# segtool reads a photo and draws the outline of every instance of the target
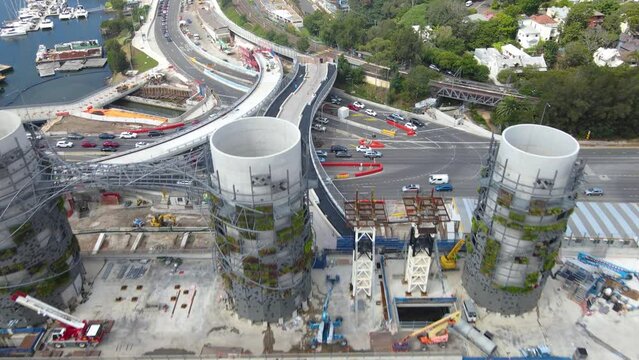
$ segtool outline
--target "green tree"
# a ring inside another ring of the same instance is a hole
[[[303,18],[303,23],[304,27],[308,30],[311,35],[315,36],[319,36],[322,25],[327,21],[331,21],[326,15],[326,14],[321,11],[315,11]]]
[[[112,8],[112,9],[120,11],[123,10],[126,3],[126,0],[110,0]]]
[[[429,82],[441,76],[438,73],[422,65],[416,65],[409,73],[406,77],[403,83],[403,89],[408,95],[411,101],[415,102],[424,98],[429,94],[430,89]]]
[[[467,9],[461,1],[439,0],[434,0],[428,3],[427,11],[425,15],[427,23],[433,26],[442,26],[446,25],[455,27],[464,20],[464,18],[468,13]]]
[[[546,64],[549,69],[554,67],[557,61],[557,57],[559,50],[559,44],[554,41],[549,41],[544,43],[543,50],[543,54]]]
[[[559,65],[563,68],[574,67],[591,63],[592,55],[584,43],[577,41],[569,43],[565,46],[563,55],[559,61]]]
[[[299,51],[305,53],[309,49],[310,45],[308,38],[305,36],[303,36],[298,39],[296,46]]]
[[[105,42],[105,48],[107,52],[107,61],[111,69],[114,73],[127,71],[126,70],[130,67],[126,57],[126,53],[122,50],[121,46],[116,39],[110,39]]]
[[[510,84],[514,82],[515,82],[517,74],[511,69],[504,69],[499,72],[497,76],[497,80],[501,83],[504,84]]]
[[[393,46],[394,60],[403,65],[411,65],[414,60],[421,49],[421,40],[411,27],[403,26],[392,36],[391,42]]]

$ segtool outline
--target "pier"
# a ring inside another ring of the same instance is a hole
[[[56,72],[60,72],[77,71],[87,68],[100,68],[106,66],[107,58],[91,58],[93,59],[81,60],[73,60],[67,61],[63,63],[57,62],[53,62],[43,63],[36,66],[40,77],[54,76]]]

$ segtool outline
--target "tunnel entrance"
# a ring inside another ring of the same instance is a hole
[[[397,311],[400,328],[405,329],[415,329],[423,327],[430,323],[437,321],[451,312],[451,306],[441,304],[435,305],[423,304],[425,305],[397,306]]]

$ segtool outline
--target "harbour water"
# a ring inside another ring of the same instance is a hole
[[[93,11],[88,14],[88,19],[74,19],[61,21],[55,16],[49,17],[54,23],[54,29],[30,32],[26,35],[0,39],[0,64],[13,65],[14,71],[10,73],[0,87],[4,87],[4,92],[0,92],[0,107],[27,104],[32,105],[73,101],[106,86],[106,82],[111,75],[108,65],[100,69],[90,69],[69,73],[62,73],[46,78],[40,78],[35,66],[35,56],[39,44],[43,44],[50,49],[54,44],[78,40],[98,39],[103,46],[104,40],[100,33],[100,23],[112,16],[104,11]],[[102,7],[106,0],[80,0],[80,4],[89,10]],[[8,6],[0,5],[0,22],[15,18],[17,14],[11,14]],[[77,5],[77,0],[68,0],[69,6]],[[25,3],[18,0],[0,0],[4,2]]]

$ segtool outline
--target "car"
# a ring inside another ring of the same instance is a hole
[[[404,124],[405,127],[410,129],[414,131],[417,130],[417,126],[413,124],[413,123],[409,121]]]
[[[340,158],[349,158],[353,156],[347,151],[339,151],[335,153],[335,157]]]
[[[320,164],[321,163],[327,162],[326,161],[327,158],[325,157],[319,157]]]
[[[102,147],[109,147],[116,148],[120,146],[120,144],[114,141],[113,141],[108,140],[103,142]]]
[[[353,104],[348,104],[348,106],[347,106],[350,110],[355,111],[359,111],[360,109],[356,106]]]
[[[440,70],[436,65],[432,64],[428,66],[430,67],[429,68],[435,71],[439,72]]]
[[[365,110],[365,113],[370,116],[375,117],[377,116],[377,113],[373,110],[369,108]]]
[[[81,140],[85,137],[83,135],[76,133],[71,133],[67,135],[66,138],[70,140]]]
[[[364,145],[359,145],[356,147],[356,151],[359,152],[367,152],[372,150],[373,149],[369,147]]]
[[[119,136],[120,139],[133,139],[137,138],[137,134],[136,133],[126,132],[122,132]]]
[[[57,141],[56,146],[56,147],[61,148],[69,148],[73,147],[74,143],[69,141],[63,140],[59,141]]]
[[[341,98],[333,97],[331,97],[330,100],[331,103],[337,105],[341,104],[342,100]]]
[[[414,118],[410,118],[409,120],[411,123],[419,128],[424,127],[425,125],[425,123],[418,119]]]
[[[324,132],[326,131],[326,127],[322,125],[318,124],[313,124],[312,129],[317,131]]]
[[[115,135],[108,133],[102,133],[97,137],[100,139],[114,139],[115,137]]]
[[[332,145],[330,149],[330,151],[336,153],[340,151],[347,152],[348,150],[348,148],[344,146],[340,145]]]
[[[447,70],[445,72],[446,75],[451,76],[455,76],[455,73],[451,72],[453,71]]]
[[[393,113],[389,115],[390,117],[395,119],[397,121],[405,121],[404,115],[403,117],[402,115],[395,113]]]
[[[172,42],[172,40],[170,37],[166,39],[168,43],[169,42]]]
[[[35,134],[35,139],[39,140],[42,139],[42,135],[38,133]],[[33,140],[33,137],[31,133],[27,133],[26,136],[28,140]]]
[[[117,150],[116,148],[112,147],[104,147],[104,146],[100,148],[100,151],[105,152],[116,152]]]
[[[402,187],[402,192],[408,192],[419,191],[420,189],[420,185],[418,184],[409,184]]]
[[[364,157],[372,159],[376,158],[380,158],[384,155],[379,151],[373,150],[369,150],[364,153]]]
[[[146,142],[136,142],[135,144],[135,148],[140,148],[148,145],[148,143]]]
[[[444,184],[438,185],[435,186],[435,191],[441,192],[446,191],[453,191],[453,187],[452,184],[448,183]]]
[[[466,7],[469,7],[473,5],[473,2],[470,0],[468,1],[466,1],[465,4]]]
[[[147,135],[150,137],[157,137],[162,136],[165,134],[161,131],[157,130],[152,130],[147,133]]]
[[[93,148],[97,146],[97,144],[89,141],[87,140],[85,140],[81,142],[81,147],[86,148]]]
[[[327,157],[328,155],[328,153],[324,150],[316,150],[316,155],[320,157]]]
[[[592,187],[585,190],[584,191],[584,195],[589,196],[602,196],[604,195],[604,191],[602,188],[598,187]]]
[[[316,122],[323,124],[328,124],[329,122],[329,120],[325,117],[317,117],[313,120]]]
[[[362,103],[358,101],[354,101],[356,102],[353,102],[353,105],[359,109],[364,109],[365,107],[366,106]]]
[[[385,120],[397,123],[399,121],[393,117],[389,115],[387,116],[386,116]]]

